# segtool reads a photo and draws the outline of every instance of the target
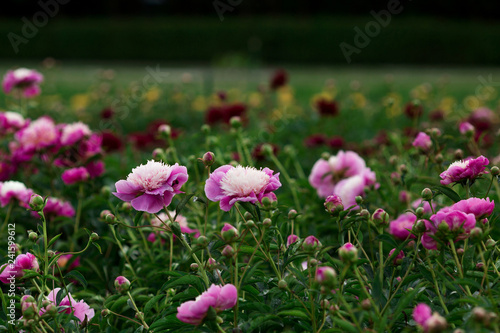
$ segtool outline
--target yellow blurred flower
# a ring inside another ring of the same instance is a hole
[[[392,92],[385,96],[382,101],[383,106],[386,108],[386,113],[389,118],[395,117],[400,115],[402,112],[402,108],[401,104],[402,98],[399,94]]]
[[[157,101],[160,97],[161,93],[161,90],[157,87],[151,87],[145,94],[145,99],[149,102],[153,102]]]
[[[449,114],[454,108],[456,105],[456,100],[452,97],[448,96],[443,98],[442,98],[438,106],[438,109],[443,110],[445,114]]]
[[[198,96],[193,100],[192,105],[193,110],[201,112],[205,111],[207,108],[207,102],[205,97],[203,96]]]
[[[279,88],[277,92],[278,99],[278,103],[282,106],[290,106],[292,105],[294,101],[294,97],[293,90],[291,87],[287,86],[282,86],[284,87]]]
[[[350,94],[350,96],[349,96],[353,103],[355,108],[361,109],[365,107],[367,102],[366,98],[363,94],[359,92],[357,92]]]
[[[73,96],[72,96],[70,100],[70,103],[73,110],[78,111],[86,109],[89,103],[90,99],[89,95],[87,94],[77,94]]]
[[[248,103],[250,107],[257,108],[261,105],[263,101],[263,97],[261,93],[257,92],[252,92],[248,98]]]
[[[469,95],[464,99],[463,103],[466,109],[471,110],[471,111],[476,109],[481,106],[481,103],[479,99],[475,96]]]
[[[183,102],[185,97],[183,93],[179,91],[173,94],[172,97],[171,97],[174,102],[179,104]]]
[[[425,100],[429,98],[429,95],[432,89],[432,86],[428,83],[424,83],[416,87],[411,90],[410,95],[413,99]]]

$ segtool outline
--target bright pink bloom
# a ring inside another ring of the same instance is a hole
[[[474,214],[477,220],[482,219],[492,214],[495,206],[494,201],[492,201],[488,198],[484,199],[472,197],[466,200],[462,200],[456,203],[449,208],[460,211],[466,214]]]
[[[463,182],[467,180],[472,180],[476,178],[485,172],[485,167],[489,164],[489,160],[485,156],[480,156],[477,158],[472,158],[455,162],[450,165],[447,170],[440,174],[441,179],[441,184],[446,185],[456,182]]]
[[[432,146],[432,142],[430,136],[423,132],[420,132],[415,139],[412,144],[415,147],[419,148],[424,151],[428,151]]]
[[[0,267],[0,271],[3,271],[0,274],[0,281],[6,284],[10,282],[11,278],[21,278],[25,274],[23,270],[31,270],[38,271],[39,267],[38,261],[34,255],[30,253],[25,253],[27,254],[22,254],[17,256],[13,264],[5,264]]]
[[[86,318],[89,322],[93,318],[95,314],[94,309],[90,308],[90,306],[82,300],[78,302],[69,294],[61,300],[61,302],[57,304],[56,301],[56,297],[61,288],[56,288],[50,292],[47,298],[50,302],[54,303],[57,307],[63,307],[65,308],[59,311],[61,313],[65,313],[69,314],[71,313],[81,321],[79,322],[84,322]],[[40,310],[40,315],[46,312],[44,308]]]
[[[75,211],[71,203],[62,200],[54,197],[48,197],[47,201],[43,211],[45,216],[49,218],[50,217],[56,217],[60,216],[71,217],[75,216]],[[38,217],[38,213],[33,211],[32,214],[33,216]]]
[[[287,237],[287,247],[288,247],[293,244],[297,242],[299,239],[300,238],[296,235],[292,234]]]
[[[413,313],[413,318],[415,322],[419,325],[423,327],[424,326],[426,321],[431,317],[432,313],[431,308],[427,305],[424,303],[420,303],[414,308]]]
[[[279,173],[273,174],[272,169],[266,168],[260,170],[250,167],[225,165],[216,169],[210,176],[205,185],[205,193],[210,201],[220,202],[220,208],[225,211],[229,211],[237,201],[250,202],[252,203],[261,202],[265,196],[272,200],[276,200],[276,196],[273,192],[282,186],[279,180]]]
[[[70,185],[78,182],[82,182],[88,180],[90,176],[86,168],[82,167],[79,167],[70,169],[64,171],[61,177],[63,181],[66,185]]]
[[[105,167],[104,162],[100,161],[92,161],[86,165],[85,168],[87,171],[90,177],[91,178],[95,178],[100,176],[104,173],[105,169]]]
[[[18,131],[15,136],[20,145],[23,150],[38,150],[52,146],[58,143],[59,138],[60,134],[56,127],[55,122],[50,118],[45,116],[39,118],[31,123],[26,127]]]
[[[20,68],[13,71],[11,70],[6,73],[3,79],[2,85],[3,89],[6,94],[10,93],[14,89],[19,89],[24,97],[29,98],[36,96],[41,92],[39,85],[43,80],[43,75],[37,71],[24,68]]]
[[[12,112],[6,111],[8,112],[0,112],[0,133],[11,130],[18,130],[25,126],[26,122],[26,121],[22,115],[16,112]]]
[[[437,241],[433,238],[442,238],[444,242],[448,240],[441,235],[440,224],[445,223],[447,226],[448,234],[446,238],[452,237],[454,241],[462,240],[468,238],[471,230],[476,226],[476,219],[474,214],[467,214],[458,210],[454,210],[450,207],[445,207],[430,217],[430,221],[425,220],[426,231],[422,236],[422,244],[425,248],[434,250],[437,249]]]
[[[141,165],[133,169],[126,180],[121,180],[115,183],[117,192],[112,192],[115,196],[124,201],[131,202],[133,208],[139,211],[145,211],[152,214],[160,211],[164,206],[167,207],[171,202],[174,195],[181,192],[180,187],[188,180],[187,167],[176,164],[172,166],[163,163],[150,160],[145,165]]]
[[[177,215],[175,221],[179,223],[180,227],[182,233],[193,234],[193,238],[197,238],[201,235],[198,229],[193,229],[188,226],[187,218],[181,215]],[[168,221],[168,216],[164,213],[160,213],[157,218],[156,216],[151,219],[151,225],[158,227],[166,227],[158,218],[158,217],[164,222]],[[153,232],[148,235],[148,241],[152,242],[156,242],[156,235],[159,229],[155,228]],[[173,218],[175,215],[175,211],[168,211]],[[161,229],[158,233],[162,234],[165,232]],[[174,239],[176,237],[174,234]]]
[[[409,236],[411,238],[417,238],[410,232],[417,219],[416,215],[409,212],[402,214],[396,219],[390,222],[389,225],[389,233],[395,237],[404,240]]]
[[[316,189],[319,196],[325,198],[333,194],[338,195],[341,199],[345,209],[355,205],[355,197],[359,195],[363,195],[366,187],[375,183],[376,176],[374,172],[367,168],[364,160],[357,154],[351,151],[339,151],[336,156],[331,156],[328,161],[321,159],[315,163],[309,177],[309,183]]]
[[[210,307],[211,307],[218,313],[231,308],[236,305],[238,294],[236,287],[231,284],[227,284],[222,287],[212,284],[210,288],[196,298],[196,300],[183,303],[177,308],[178,313],[177,318],[182,322],[194,325],[200,325],[205,318]]]
[[[475,130],[475,128],[471,123],[467,122],[461,122],[459,125],[459,129],[460,133],[465,135],[465,134],[469,133],[474,134]]]
[[[61,135],[60,142],[62,145],[67,146],[72,145],[86,137],[90,136],[92,133],[88,126],[81,122],[75,122],[77,123],[67,124],[63,127]]]
[[[10,203],[12,199],[16,199],[22,207],[29,208],[29,202],[33,193],[31,189],[26,188],[24,184],[18,181],[7,181],[5,182],[0,182],[0,204],[3,208]]]

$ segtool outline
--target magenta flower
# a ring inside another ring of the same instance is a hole
[[[409,212],[402,214],[396,219],[390,222],[389,225],[389,233],[395,237],[403,240],[409,237],[412,238],[416,238],[416,236],[410,232],[417,219],[416,215]]]
[[[430,217],[430,221],[425,220],[426,231],[422,236],[422,244],[425,248],[434,250],[437,249],[437,242],[434,238],[438,238],[446,241],[451,238],[454,242],[468,238],[471,230],[476,226],[476,219],[474,214],[469,214],[456,210],[451,209],[451,207],[445,207]],[[445,228],[439,226],[442,224],[446,224]]]
[[[423,151],[428,151],[432,146],[432,142],[430,136],[423,132],[419,132],[417,136],[413,142],[412,145],[417,148],[421,149]]]
[[[18,181],[7,181],[5,182],[0,182],[0,204],[3,208],[10,203],[13,199],[18,201],[22,207],[29,208],[29,202],[33,193],[31,189],[26,188],[24,184]]]
[[[126,180],[117,181],[115,185],[117,191],[112,193],[121,200],[131,203],[133,208],[139,211],[145,211],[153,214],[159,212],[164,206],[167,207],[171,202],[174,195],[181,192],[180,187],[188,180],[187,167],[176,164],[172,166],[151,160],[144,164],[132,169]]]
[[[0,133],[11,130],[12,131],[18,130],[25,126],[26,122],[26,121],[22,115],[16,112],[12,112],[6,111],[8,112],[0,112]]]
[[[375,184],[376,177],[374,172],[367,168],[364,160],[357,154],[351,151],[339,151],[336,156],[331,156],[328,161],[321,159],[315,163],[309,177],[309,183],[316,189],[319,196],[325,198],[334,194],[340,197],[345,208],[356,205],[355,201],[355,197],[359,195],[364,195],[364,191],[367,186]]]
[[[393,260],[393,264],[396,265],[400,265],[402,261],[402,260],[405,256],[403,251],[401,250],[399,254],[397,254]],[[395,251],[397,249],[393,248],[389,253],[389,257],[391,257]]]
[[[431,317],[432,313],[431,308],[427,305],[424,303],[420,303],[414,308],[413,313],[413,318],[415,322],[419,325],[423,327],[428,319]]]
[[[29,253],[18,255],[13,264],[5,264],[0,267],[0,281],[6,284],[11,282],[12,279],[17,279],[22,277],[26,273],[22,270],[32,270],[37,272],[39,268],[38,262],[35,256],[28,252]]]
[[[449,208],[460,211],[466,214],[473,214],[477,220],[483,219],[492,214],[495,206],[494,201],[492,201],[488,198],[484,199],[472,197],[466,200],[462,200],[456,203]]]
[[[63,308],[58,312],[70,314],[71,313],[81,321],[79,322],[89,321],[93,318],[95,314],[94,309],[90,308],[90,306],[81,299],[78,303],[68,292],[68,295],[62,299],[60,303],[56,303],[56,297],[61,288],[56,288],[50,292],[47,298],[49,301],[57,306]],[[43,307],[38,314],[42,315],[46,311]]]
[[[60,134],[54,122],[51,118],[44,116],[32,122],[26,127],[18,131],[15,135],[16,139],[19,143],[21,149],[30,151],[35,150],[40,150],[57,144],[60,136]]]
[[[6,94],[10,93],[14,89],[18,90],[22,93],[23,97],[29,98],[37,96],[41,91],[39,85],[43,80],[43,75],[37,71],[24,68],[20,68],[13,71],[11,70],[6,73],[3,79],[2,85],[3,89]]]
[[[481,156],[477,158],[472,158],[455,162],[450,165],[447,170],[441,173],[440,176],[442,179],[440,184],[447,185],[456,182],[463,182],[467,180],[473,180],[485,172],[485,167],[489,164],[489,160],[485,156]]]
[[[178,313],[177,318],[182,322],[194,325],[201,325],[206,316],[210,307],[214,309],[216,313],[232,308],[236,305],[238,294],[236,287],[231,284],[227,284],[222,287],[212,284],[210,288],[196,298],[196,300],[183,303],[177,308]]]
[[[54,217],[62,216],[67,217],[71,217],[75,216],[75,211],[73,207],[69,202],[53,197],[49,197],[43,210],[44,214],[47,218]],[[33,211],[31,214],[32,216],[37,217],[39,216],[37,212]]]
[[[431,308],[424,303],[419,303],[414,309],[413,314],[413,318],[416,323],[422,327],[424,333],[435,332],[442,332],[446,329],[447,325],[446,319],[439,315],[439,313],[435,312],[431,315]]]
[[[293,244],[297,242],[299,239],[300,238],[296,235],[292,234],[287,237],[287,247],[288,247]]]
[[[62,128],[62,131],[60,141],[61,145],[68,146],[72,145],[86,137],[89,137],[92,133],[88,126],[81,122],[75,122],[77,123],[67,124]]]
[[[205,193],[208,199],[215,202],[219,201],[221,209],[228,212],[237,201],[249,202],[253,203],[260,202],[266,197],[272,200],[276,200],[276,196],[273,192],[282,186],[279,180],[279,173],[273,174],[272,169],[266,168],[260,170],[250,167],[225,165],[216,169],[210,176],[205,185]]]
[[[87,171],[90,177],[91,178],[95,178],[100,176],[104,173],[105,169],[105,167],[104,162],[100,161],[92,161],[86,165],[85,168]]]
[[[70,185],[79,182],[83,182],[89,179],[90,176],[86,168],[82,167],[76,167],[78,168],[74,168],[66,170],[62,173],[61,177],[63,181],[66,185]]]

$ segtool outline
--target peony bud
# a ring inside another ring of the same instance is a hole
[[[388,222],[389,218],[389,214],[382,209],[380,208],[378,208],[373,214],[371,218],[376,225],[386,225]]]
[[[288,247],[293,244],[297,242],[299,240],[298,236],[297,236],[293,234],[292,234],[287,237],[287,247]]]
[[[417,217],[417,218],[421,218],[425,213],[425,209],[422,207],[418,207],[415,211],[415,213]]]
[[[322,267],[318,267],[316,271],[316,275],[315,280],[320,284],[327,287],[332,288],[335,286],[337,274],[333,268],[328,266],[324,266]]]
[[[302,249],[306,252],[312,253],[314,252],[322,246],[320,242],[316,237],[312,236],[309,236],[305,238],[302,245]]]
[[[30,231],[32,232],[29,232],[28,236],[29,238],[32,242],[36,242],[38,238],[38,234],[36,232]]]
[[[115,280],[114,284],[117,291],[123,294],[124,293],[126,293],[130,288],[130,281],[126,278],[123,276],[118,276]]]
[[[233,257],[235,253],[234,249],[230,245],[226,245],[223,249],[221,253],[221,254],[227,258],[231,258]]]
[[[296,218],[298,214],[296,210],[295,209],[291,209],[288,214],[288,219],[292,220]]]
[[[491,166],[490,172],[492,176],[498,176],[500,174],[500,170],[497,166],[493,166],[492,168]]]
[[[400,253],[396,255],[392,262],[394,266],[402,265],[401,264],[405,256],[403,251],[400,251]],[[397,249],[393,248],[389,253],[389,257],[391,257],[395,251]]]
[[[199,267],[197,263],[193,263],[190,265],[190,269],[193,271],[197,271]]]
[[[202,158],[202,161],[205,167],[208,167],[214,164],[215,160],[215,154],[209,151],[204,154]]]
[[[239,236],[239,232],[238,231],[235,227],[228,223],[225,223],[221,231],[221,236],[223,240],[227,243],[229,243],[231,242]]]
[[[344,207],[342,201],[340,197],[336,195],[331,195],[326,198],[324,205],[326,210],[326,211],[335,216],[339,214],[340,212],[344,210]]]
[[[365,299],[361,302],[361,306],[363,310],[367,311],[371,309],[371,303],[369,299]]]
[[[285,280],[281,279],[282,280],[279,280],[278,284],[278,288],[281,289],[286,289],[288,286],[287,282]]]
[[[424,188],[424,189],[421,194],[421,196],[424,201],[428,201],[432,200],[433,196],[432,190],[428,188]]]
[[[230,118],[230,124],[232,128],[236,129],[241,127],[242,126],[242,122],[241,117],[237,116],[234,116]]]
[[[496,246],[496,241],[495,241],[492,239],[488,239],[485,243],[487,249],[491,250],[492,249]]]
[[[456,151],[455,149],[454,156],[455,160],[462,160],[464,156],[463,151],[461,149],[457,149]]]
[[[426,321],[426,325],[429,333],[434,333],[443,332],[447,327],[447,322],[445,318],[441,316],[436,312],[434,312],[434,314]]]
[[[97,242],[95,241],[99,240],[99,235],[97,233],[93,232],[92,233],[90,237],[90,238],[92,242]]]
[[[352,244],[351,243],[347,243],[340,247],[339,250],[339,255],[342,261],[350,263],[353,263],[357,261],[358,257],[358,251],[356,247]]]
[[[34,194],[33,196],[32,194],[29,204],[30,208],[34,211],[36,211],[38,212],[43,210],[44,206],[45,205],[44,200],[40,195]]]
[[[207,238],[208,237],[203,236],[199,236],[197,240],[196,241],[196,245],[200,247],[201,248],[205,248],[207,247],[209,242]]]
[[[272,226],[272,220],[270,218],[266,218],[262,221],[262,225],[266,228],[270,228],[268,227]]]

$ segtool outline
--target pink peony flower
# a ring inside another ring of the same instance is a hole
[[[15,136],[20,146],[23,150],[38,150],[52,146],[58,143],[59,138],[60,134],[56,127],[55,122],[50,118],[45,116],[39,118],[31,123],[26,127],[18,131]]]
[[[37,96],[41,91],[39,85],[43,80],[43,75],[37,71],[24,68],[20,68],[13,71],[11,70],[6,73],[3,79],[2,85],[3,89],[6,94],[10,93],[13,89],[17,89],[21,91],[24,97],[29,98]]]
[[[200,235],[199,230],[195,229],[191,229],[188,225],[187,218],[181,215],[177,215],[175,221],[179,223],[182,233],[194,234],[193,237],[197,239]],[[168,216],[164,213],[160,213],[157,218],[156,216],[151,219],[151,225],[159,227],[165,227],[163,223],[158,219],[158,217],[164,222],[168,221]],[[148,241],[152,242],[156,242],[156,236],[158,232],[158,229],[155,229],[155,232],[150,233],[148,237]],[[168,211],[173,218],[175,215],[175,211]],[[158,233],[162,234],[165,232],[161,229]],[[174,239],[176,237],[174,234]]]
[[[90,306],[81,299],[78,303],[68,292],[68,295],[62,299],[60,303],[56,303],[56,297],[61,288],[56,288],[50,292],[47,298],[49,301],[59,307],[64,307],[58,312],[70,314],[71,313],[81,321],[79,322],[84,322],[86,318],[89,322],[93,318],[95,314],[94,309],[90,308]],[[46,311],[44,307],[40,311],[40,316]]]
[[[0,133],[11,130],[18,130],[25,126],[26,122],[26,121],[22,115],[16,112],[12,112],[6,111],[8,112],[0,112]]]
[[[52,217],[56,217],[60,216],[71,217],[75,216],[75,211],[71,203],[62,200],[54,197],[49,197],[43,210],[44,214],[47,218]],[[34,211],[30,214],[35,217],[38,217],[38,213]]]
[[[178,313],[177,318],[182,322],[194,325],[199,325],[202,323],[206,316],[210,307],[214,309],[216,313],[232,308],[236,305],[238,294],[236,287],[231,284],[227,284],[222,287],[212,284],[210,288],[196,298],[196,300],[183,303],[177,308]]]
[[[481,156],[477,158],[472,158],[455,162],[450,165],[447,170],[441,173],[440,176],[442,179],[440,184],[447,185],[456,182],[463,182],[467,180],[473,180],[485,172],[485,167],[489,164],[489,160],[485,156]]]
[[[38,271],[39,267],[38,261],[34,255],[30,253],[25,253],[27,254],[22,254],[17,256],[13,264],[5,264],[0,267],[0,281],[6,284],[11,282],[12,279],[21,278],[25,274],[23,270],[31,270]]]
[[[145,165],[141,165],[133,169],[126,180],[121,180],[115,183],[117,192],[112,192],[115,196],[124,201],[131,202],[133,208],[139,211],[145,211],[152,214],[160,211],[164,206],[167,207],[171,202],[174,195],[181,192],[180,187],[188,180],[187,167],[176,164],[172,166],[163,163],[150,160]]]
[[[471,123],[464,121],[466,122],[461,122],[459,125],[459,129],[460,133],[464,135],[470,133],[470,134],[474,134],[475,132],[475,128]]]
[[[325,198],[333,194],[338,195],[341,199],[345,209],[355,205],[355,197],[359,195],[364,195],[364,189],[368,186],[374,184],[376,177],[374,172],[367,168],[364,160],[357,154],[351,151],[339,151],[336,156],[331,156],[329,160],[320,159],[314,165],[309,178],[309,183],[316,189],[319,196]]]
[[[412,144],[413,146],[422,150],[423,151],[428,151],[432,146],[432,142],[430,136],[423,132],[420,132],[415,139]]]
[[[389,233],[395,237],[404,240],[409,236],[411,238],[417,238],[410,232],[417,219],[416,215],[409,212],[402,214],[396,219],[390,222],[389,225]]]
[[[68,169],[63,172],[61,177],[63,181],[66,185],[70,185],[78,182],[82,182],[87,180],[90,176],[86,168],[82,167],[78,167],[76,168]]]
[[[439,313],[435,312],[432,314],[431,308],[424,303],[419,303],[414,309],[413,314],[413,319],[418,325],[422,327],[424,333],[435,332],[442,332],[446,330],[447,324],[446,319],[439,315]]]
[[[401,250],[399,254],[397,254],[393,260],[393,264],[396,265],[402,264],[401,263],[402,259],[405,257],[404,252]],[[393,248],[389,253],[389,257],[391,257],[395,251],[397,249]]]
[[[13,199],[17,200],[22,207],[29,208],[29,202],[33,192],[32,190],[27,188],[24,184],[18,181],[7,181],[5,182],[0,182],[0,204],[3,208],[10,203]]]
[[[462,200],[454,204],[449,208],[460,211],[466,214],[473,214],[477,220],[483,219],[492,214],[495,206],[494,201],[492,201],[488,198],[484,199],[478,198],[473,197],[466,200]]]
[[[209,201],[220,201],[220,208],[225,211],[229,211],[237,201],[250,202],[252,203],[261,202],[264,197],[268,197],[272,200],[276,200],[276,196],[273,192],[282,186],[279,180],[279,173],[273,174],[273,171],[268,168],[260,170],[250,167],[225,165],[216,169],[210,176],[205,185],[205,192]]]
[[[431,317],[432,313],[431,308],[427,305],[424,303],[420,303],[414,308],[413,313],[413,318],[416,323],[421,326],[424,326],[426,321]]]
[[[476,226],[476,219],[474,214],[467,214],[458,210],[454,210],[450,207],[445,207],[430,217],[430,221],[425,220],[426,231],[422,236],[422,244],[425,248],[434,250],[437,249],[437,241],[433,238],[439,238],[446,242],[450,238],[452,238],[454,242],[468,238],[471,230]],[[442,224],[446,224],[445,228],[439,226]]]
[[[324,203],[325,209],[330,213],[334,214],[344,210],[344,208],[342,200],[338,195],[331,195],[326,198],[326,199]]]
[[[90,177],[91,178],[95,178],[100,176],[104,173],[105,169],[105,167],[104,162],[100,161],[92,161],[86,165],[85,168],[87,171]]]
[[[92,133],[88,126],[81,122],[75,122],[77,123],[67,124],[62,128],[62,131],[60,141],[61,145],[68,146],[72,145],[86,137],[89,137]]]

